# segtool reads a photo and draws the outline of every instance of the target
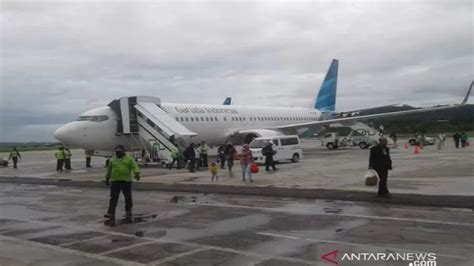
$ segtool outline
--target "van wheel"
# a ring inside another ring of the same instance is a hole
[[[410,140],[409,141],[410,146],[414,146],[418,144],[417,143],[416,140],[412,140],[414,139]]]
[[[300,158],[299,154],[295,153],[292,158],[292,162],[295,163],[299,162],[299,156]]]
[[[368,144],[365,142],[360,142],[359,145],[360,149],[367,149],[368,148]]]
[[[335,149],[335,145],[332,143],[327,143],[326,147],[330,150]]]

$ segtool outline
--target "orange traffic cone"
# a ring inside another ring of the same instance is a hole
[[[404,148],[407,149],[408,149],[408,143],[405,143]]]
[[[415,146],[414,153],[415,154],[420,154],[420,151],[419,146]]]

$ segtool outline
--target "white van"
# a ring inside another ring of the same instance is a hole
[[[257,163],[265,163],[265,156],[262,155],[262,148],[266,146],[269,141],[271,141],[274,143],[273,148],[277,153],[273,157],[275,162],[290,160],[295,163],[302,159],[303,155],[301,143],[299,137],[296,135],[289,135],[287,136],[265,137],[255,138],[250,144],[250,148],[253,154],[254,160]]]

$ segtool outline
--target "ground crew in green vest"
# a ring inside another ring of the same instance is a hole
[[[119,196],[122,191],[125,199],[126,222],[132,222],[132,209],[133,205],[132,198],[132,179],[131,174],[134,173],[134,176],[137,181],[140,179],[140,170],[137,164],[133,158],[125,153],[125,147],[119,144],[115,149],[115,155],[110,159],[107,170],[105,185],[110,186],[110,198],[108,210],[104,217],[110,220],[106,223],[109,225],[115,225],[115,212]]]
[[[64,156],[65,154],[64,158],[65,168],[67,170],[72,170],[71,165],[71,158],[72,154],[69,148],[65,147],[64,150]]]
[[[61,146],[55,153],[55,156],[57,160],[57,166],[56,171],[58,172],[62,172],[63,170],[64,160],[65,158],[64,147]]]
[[[170,171],[175,162],[177,163],[177,169],[180,169],[179,154],[179,152],[177,148],[176,147],[172,147],[170,151],[171,155],[172,161],[169,165],[169,169]]]
[[[21,161],[21,156],[16,147],[14,147],[12,151],[11,151],[9,156],[9,160],[12,159],[13,161],[14,167],[16,170],[17,166],[18,160],[19,158]]]
[[[205,142],[206,141],[202,141],[201,143],[200,150],[201,163],[201,167],[208,167],[208,151],[209,147],[208,146]]]

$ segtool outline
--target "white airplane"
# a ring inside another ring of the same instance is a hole
[[[254,137],[271,137],[279,135],[288,135],[311,136],[323,129],[323,127],[334,123],[345,124],[352,123],[362,120],[393,116],[397,116],[458,107],[466,104],[474,83],[472,82],[464,99],[461,104],[424,108],[412,110],[351,117],[340,117],[335,111],[338,70],[338,60],[334,59],[331,64],[315,100],[314,108],[256,107],[245,106],[163,103],[159,98],[138,96],[121,98],[113,101],[106,106],[93,109],[82,113],[77,120],[64,125],[55,131],[54,137],[65,145],[82,148],[88,151],[96,151],[95,155],[110,154],[115,146],[121,144],[130,148],[137,145],[144,144],[151,146],[157,143],[165,150],[170,150],[173,145],[182,149],[192,142],[197,143],[205,140],[209,145],[219,145],[230,139],[234,143],[250,142]]]

